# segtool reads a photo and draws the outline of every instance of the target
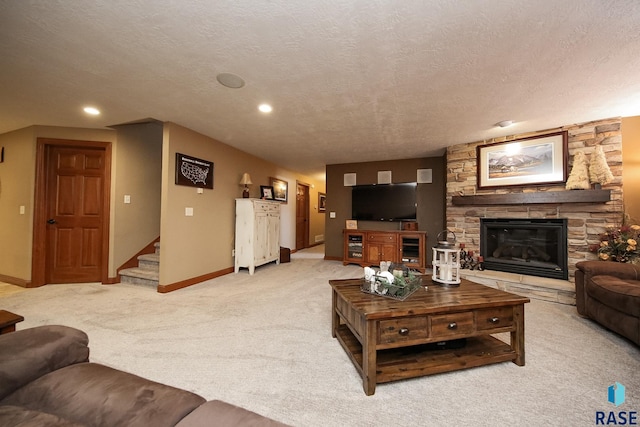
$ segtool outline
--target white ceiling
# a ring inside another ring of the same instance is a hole
[[[177,123],[295,171],[315,176],[328,164],[442,155],[445,146],[617,116],[640,116],[640,2],[636,0],[221,0],[204,1],[170,0],[53,1],[7,0],[0,1],[0,133],[36,124],[78,127],[103,127],[149,118]],[[247,81],[242,89],[228,89],[215,80],[218,73],[234,73]],[[81,110],[87,104],[102,109],[101,117],[87,117]],[[257,104],[269,101],[275,109],[269,116],[258,112]],[[492,125],[508,118],[517,124],[503,129]]]

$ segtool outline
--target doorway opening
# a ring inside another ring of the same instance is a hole
[[[310,211],[309,207],[310,201],[310,185],[298,182],[296,184],[296,250],[300,250],[309,247],[309,233]]]

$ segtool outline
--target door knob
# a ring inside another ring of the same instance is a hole
[[[51,219],[47,220],[47,223],[50,224],[55,224],[56,222],[56,220],[54,219]]]

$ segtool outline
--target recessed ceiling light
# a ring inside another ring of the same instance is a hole
[[[272,110],[272,106],[268,104],[260,104],[258,108],[261,112],[266,113],[270,113]]]
[[[86,107],[83,109],[85,113],[92,115],[99,115],[101,111],[94,107]]]
[[[221,73],[216,76],[217,81],[221,84],[226,87],[237,89],[242,88],[245,84],[244,80],[238,76],[234,74],[228,73]]]
[[[503,120],[505,121],[501,121],[497,123],[496,122],[496,126],[502,127],[504,127],[502,128],[511,126],[514,122],[511,120]]]

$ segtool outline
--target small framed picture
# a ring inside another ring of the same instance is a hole
[[[357,224],[357,220],[346,220],[346,226],[345,224],[346,229],[356,229],[358,228]]]
[[[318,193],[318,212],[326,212],[326,194],[324,193]]]
[[[260,186],[261,194],[261,198],[267,200],[274,200],[274,191],[272,186]]]

